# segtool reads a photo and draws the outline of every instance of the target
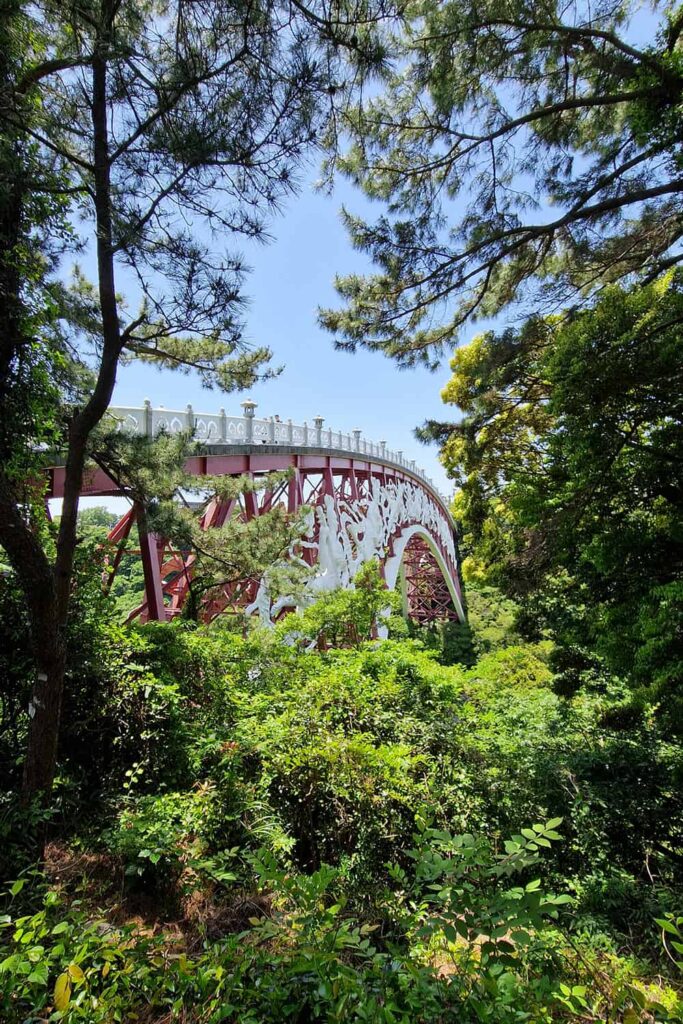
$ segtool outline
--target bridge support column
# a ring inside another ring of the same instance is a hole
[[[148,531],[144,510],[138,508],[137,517],[141,557],[145,587],[145,593],[147,605],[147,619],[155,621],[166,621],[167,617],[161,575],[160,554],[156,535]]]
[[[103,576],[104,589],[105,593],[109,593],[115,575],[122,558],[127,540],[136,517],[136,509],[133,505],[126,515],[121,519],[109,533],[107,539],[111,543],[116,544],[116,551],[113,561],[109,565]]]

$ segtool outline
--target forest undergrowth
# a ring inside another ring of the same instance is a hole
[[[49,813],[19,811],[16,796],[28,679],[22,653],[23,614],[10,578],[2,579],[3,725],[0,756],[10,783],[0,818],[3,891],[0,924],[0,1018],[8,1024],[43,1021],[246,1022],[655,1021],[681,1021],[681,792],[683,751],[653,708],[635,704],[624,683],[598,671],[572,696],[557,685],[551,641],[527,642],[516,628],[515,607],[492,588],[470,589],[470,625],[419,631],[394,614],[389,641],[365,640],[384,596],[371,567],[355,591],[332,595],[272,630],[236,631],[223,621],[206,627],[187,622],[123,627],[106,600],[85,586],[71,647],[58,783]],[[48,829],[47,861],[39,868],[28,858],[32,830]]]

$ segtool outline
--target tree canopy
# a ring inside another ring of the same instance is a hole
[[[606,658],[611,667],[641,685],[659,684],[675,703],[675,688],[680,676],[680,582],[683,575],[683,345],[680,328],[683,316],[683,277],[676,270],[649,286],[628,290],[611,284],[595,306],[570,318],[532,318],[520,329],[485,333],[457,351],[452,361],[454,374],[444,390],[443,399],[460,407],[464,418],[457,424],[428,423],[422,435],[442,441],[442,460],[460,488],[454,507],[464,529],[466,577],[501,582],[509,592],[532,602],[534,613],[568,646],[582,647]]]
[[[435,366],[442,350],[456,342],[461,325],[522,302],[524,309],[559,308],[615,280],[635,274],[651,279],[681,258],[683,178],[681,174],[682,8],[656,4],[656,15],[644,15],[635,3],[528,3],[523,0],[448,1],[428,0],[411,6],[407,25],[391,42],[395,68],[383,91],[355,107],[345,123],[352,142],[339,166],[346,175],[385,210],[373,221],[345,212],[344,219],[354,246],[371,257],[377,272],[337,278],[343,308],[321,312],[322,323],[335,334],[338,347],[379,349],[407,366],[420,361]]]

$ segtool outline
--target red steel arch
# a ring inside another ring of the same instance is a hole
[[[311,509],[310,531],[302,556],[320,569],[311,586],[318,591],[348,585],[364,557],[378,557],[389,587],[401,586],[409,614],[421,623],[447,618],[464,620],[453,525],[446,503],[419,473],[379,458],[368,458],[353,452],[292,448],[280,445],[206,445],[202,454],[187,459],[185,469],[192,476],[247,475],[257,478],[277,471],[290,470],[292,476],[273,491],[255,491],[229,501],[211,499],[199,517],[204,529],[220,526],[232,518],[248,520],[281,503],[291,513],[306,505]],[[145,620],[166,620],[180,613],[193,571],[193,555],[173,549],[163,537],[140,534],[140,552],[145,578],[145,601],[130,614]],[[225,587],[205,604],[202,617],[208,621],[224,611],[250,608],[265,613],[259,599],[261,580],[251,579],[237,586]],[[86,472],[82,496],[122,495],[120,487],[101,468]],[[112,567],[116,570],[129,534],[136,524],[138,510],[133,506],[111,531],[109,539],[118,546]],[[49,470],[49,499],[63,496],[64,468],[56,465]]]

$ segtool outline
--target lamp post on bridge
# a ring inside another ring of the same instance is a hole
[[[148,437],[153,437],[153,428],[152,407],[151,402],[148,398],[144,398],[144,414],[143,416],[144,432]]]
[[[240,404],[244,411],[245,425],[245,439],[247,443],[253,443],[253,421],[257,404],[257,403],[250,399],[246,399]]]

